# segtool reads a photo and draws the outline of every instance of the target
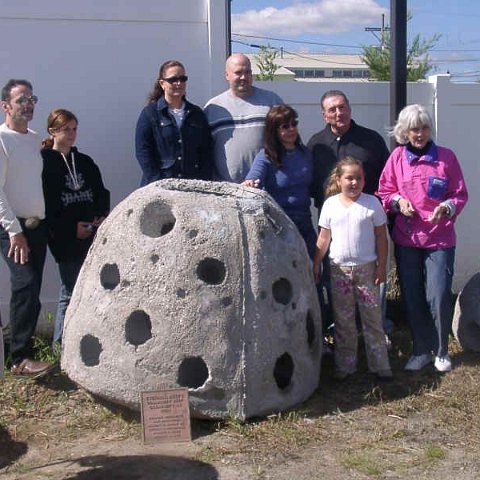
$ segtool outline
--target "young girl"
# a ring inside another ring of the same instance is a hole
[[[46,218],[49,230],[49,247],[59,266],[61,286],[54,330],[54,343],[61,343],[64,318],[81,266],[93,241],[96,229],[102,222],[109,211],[110,201],[109,191],[104,187],[100,171],[92,159],[79,151],[74,146],[76,140],[78,120],[73,113],[64,109],[56,109],[50,113],[47,123],[50,137],[43,142],[42,156],[44,161],[43,176],[43,184],[46,212]]]
[[[322,261],[330,245],[330,257],[332,292],[332,301],[335,324],[335,377],[341,380],[356,372],[357,356],[357,328],[355,318],[355,308],[357,303],[361,318],[369,370],[377,374],[380,379],[388,379],[392,377],[381,319],[381,305],[379,297],[379,284],[385,281],[388,246],[386,232],[386,215],[378,199],[372,195],[362,193],[365,183],[364,171],[360,161],[349,156],[338,162],[331,174],[326,193],[327,198],[321,211],[319,222],[320,228],[314,262],[314,279],[319,280]]]

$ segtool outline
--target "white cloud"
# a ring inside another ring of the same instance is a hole
[[[385,9],[374,0],[321,0],[314,2],[295,2],[291,6],[281,9],[273,7],[268,7],[261,10],[249,10],[239,14],[232,15],[232,31],[237,34],[252,35],[284,35],[295,36],[303,34],[329,34],[348,31],[357,26],[367,26],[372,23],[378,23],[382,13],[386,13]]]

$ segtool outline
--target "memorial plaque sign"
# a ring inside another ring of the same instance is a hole
[[[164,390],[145,392],[141,392],[141,401],[142,423],[143,439],[144,443],[170,443],[191,441],[190,414],[187,388],[176,388]]]

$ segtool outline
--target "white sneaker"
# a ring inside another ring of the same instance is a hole
[[[447,355],[439,357],[440,356],[435,356],[434,368],[439,372],[448,372],[452,370],[452,363],[450,357]]]
[[[405,366],[404,369],[408,371],[416,371],[420,370],[432,362],[432,358],[430,354],[426,353],[427,354],[416,355],[412,355]]]

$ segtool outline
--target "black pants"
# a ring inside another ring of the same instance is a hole
[[[12,257],[7,257],[10,246],[10,239],[7,231],[0,226],[0,249],[10,271],[11,287],[10,312],[10,327],[11,331],[10,350],[12,361],[15,365],[27,357],[32,357],[32,337],[35,331],[41,307],[40,300],[40,293],[47,246],[47,229],[46,222],[42,221],[36,229],[32,230],[26,229],[21,221],[24,234],[27,238],[29,249],[29,261],[23,265],[14,262]]]

